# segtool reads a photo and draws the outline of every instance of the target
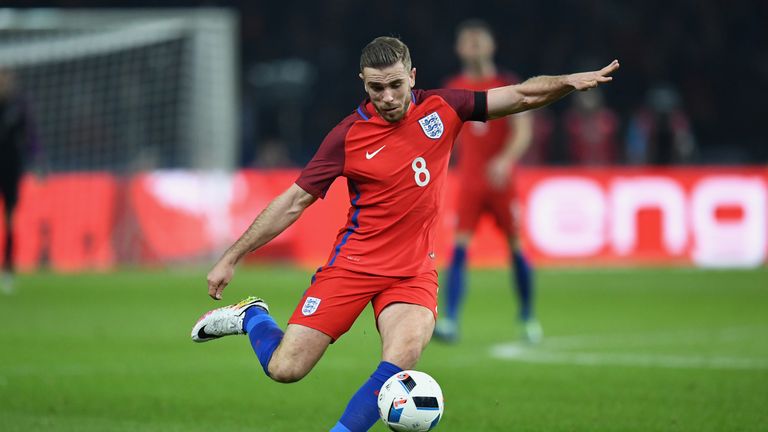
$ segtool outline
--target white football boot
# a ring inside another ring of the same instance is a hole
[[[243,322],[246,310],[252,307],[260,307],[269,313],[268,305],[260,298],[251,296],[235,304],[211,310],[203,315],[196,323],[193,328],[191,334],[192,341],[201,343],[220,338],[224,336],[244,334]]]

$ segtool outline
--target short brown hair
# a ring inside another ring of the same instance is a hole
[[[485,21],[481,19],[476,18],[472,18],[461,22],[457,27],[456,32],[457,38],[462,32],[470,30],[481,31],[486,33],[493,38],[494,34],[490,25]]]
[[[364,47],[361,54],[360,61],[360,71],[362,72],[365,67],[380,69],[394,65],[398,62],[402,62],[408,72],[412,65],[409,49],[406,44],[397,38],[383,36],[376,38]]]

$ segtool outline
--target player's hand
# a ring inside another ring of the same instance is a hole
[[[612,77],[610,75],[620,67],[618,60],[613,60],[610,64],[598,71],[587,72],[571,74],[567,76],[568,84],[574,87],[574,89],[582,91],[597,87],[600,84],[612,81]]]
[[[222,300],[222,292],[231,280],[234,275],[235,266],[222,258],[212,269],[207,275],[208,293],[210,297],[216,300]]]
[[[502,189],[507,186],[510,179],[510,172],[512,165],[511,161],[505,157],[501,156],[497,156],[489,161],[486,172],[489,183],[493,188]]]

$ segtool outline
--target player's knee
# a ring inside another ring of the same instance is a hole
[[[416,366],[420,358],[422,351],[422,347],[420,343],[412,343],[400,347],[396,349],[391,349],[384,353],[383,360],[394,364],[404,369],[411,369]]]
[[[269,375],[272,380],[281,383],[293,383],[299,381],[307,375],[308,371],[298,365],[270,362],[269,369]]]

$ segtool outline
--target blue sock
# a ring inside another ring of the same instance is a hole
[[[533,299],[532,270],[523,254],[518,250],[514,250],[513,255],[514,269],[515,285],[519,301],[520,315],[520,319],[525,321],[533,317],[533,312],[532,303]]]
[[[382,361],[370,377],[352,397],[340,419],[337,423],[331,430],[331,432],[359,432],[368,431],[376,422],[379,418],[377,398],[379,390],[386,380],[395,374],[402,371],[400,367],[388,362]]]
[[[467,255],[465,246],[455,246],[452,261],[450,266],[446,290],[446,298],[447,302],[445,311],[447,318],[454,321],[458,320],[458,314],[464,298],[465,292],[465,275],[466,259]]]
[[[283,337],[283,332],[266,310],[260,307],[254,306],[246,310],[244,321],[244,328],[250,340],[253,349],[261,364],[266,375],[269,376],[268,365],[275,350],[278,346]]]

